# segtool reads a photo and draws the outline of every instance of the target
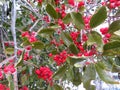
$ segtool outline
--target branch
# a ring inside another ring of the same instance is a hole
[[[34,64],[27,61],[24,61],[24,64],[26,64],[30,66],[34,66],[34,67],[38,68],[38,66]]]
[[[29,31],[33,31],[32,30],[37,24],[40,20],[41,19],[37,19],[37,20],[29,30]]]
[[[12,0],[13,4],[12,5],[11,20],[11,29],[14,42],[14,49],[15,61],[17,64],[17,46],[16,33],[15,29],[16,21],[16,0]],[[13,76],[14,80],[14,90],[18,90],[18,84],[17,73],[17,69],[16,67],[16,71]]]

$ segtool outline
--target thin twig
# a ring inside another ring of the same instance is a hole
[[[27,61],[24,61],[24,64],[29,64],[27,65],[33,66],[37,68],[38,68],[38,66],[34,64]]]
[[[3,50],[4,53],[6,58],[7,58],[7,55],[5,51],[5,47],[3,37],[3,33],[1,29],[1,39]]]
[[[35,26],[37,25],[40,20],[41,19],[37,19],[37,20],[29,30],[30,31],[32,31]]]

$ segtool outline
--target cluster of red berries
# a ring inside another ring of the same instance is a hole
[[[18,90],[28,90],[30,89],[26,86],[23,86],[23,87]]]
[[[0,90],[10,90],[6,85],[0,84]]]
[[[4,66],[4,73],[9,74],[7,73],[11,74],[15,72],[16,70],[14,66],[14,64],[10,64],[6,66]]]
[[[111,8],[115,8],[120,6],[120,0],[109,0],[109,7]]]
[[[63,3],[62,5],[59,6],[61,7],[56,7],[56,9],[55,9],[57,13],[59,13],[63,19],[66,15],[66,11],[65,13],[66,7]]]
[[[38,76],[38,78],[42,79],[48,82],[49,83],[53,82],[52,81],[52,77],[53,73],[50,69],[49,67],[43,66],[41,67],[40,68],[35,70],[35,72]]]
[[[22,37],[26,37],[29,41],[30,42],[32,43],[37,41],[36,35],[36,31],[35,33],[34,31],[30,33],[27,31],[23,32],[22,33]]]
[[[26,52],[24,54],[23,60],[27,61],[28,60],[33,58],[31,54],[30,56],[29,53],[32,48],[30,45],[28,46],[26,46],[25,49]],[[22,50],[18,50],[17,53],[18,56],[20,56],[22,52]]]
[[[75,44],[80,51],[77,55],[78,56],[83,56],[81,55],[87,56],[91,56],[95,54],[96,54],[96,50],[95,47],[93,47],[89,50],[85,50],[82,44],[82,43],[88,40],[88,38],[86,34],[82,34],[82,40],[83,42],[79,41],[81,42],[78,42],[78,37],[80,34],[80,32],[71,32],[70,35]],[[73,54],[68,54],[71,56],[73,56]]]
[[[101,28],[100,31],[102,34],[103,36],[104,34],[103,41],[105,44],[109,42],[109,37],[110,39],[111,35],[112,34],[108,33],[108,27],[104,27],[106,28]]]
[[[86,30],[90,29],[90,22],[91,16],[87,16],[83,17],[83,19],[85,24],[85,28]]]
[[[59,54],[54,55],[53,59],[56,63],[58,66],[59,66],[65,62],[67,57],[68,56],[66,51],[65,50],[63,51]]]

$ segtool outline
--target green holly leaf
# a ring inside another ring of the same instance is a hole
[[[78,54],[79,52],[79,51],[75,44],[73,43],[71,43],[69,47],[70,51],[74,54]]]
[[[86,90],[95,90],[95,86],[94,86],[90,84],[91,82],[91,80],[95,80],[96,76],[96,72],[95,69],[94,64],[92,64],[88,65],[85,69],[84,74],[82,78],[83,80],[83,85],[85,89],[86,87]]]
[[[63,89],[60,85],[56,84],[52,87],[54,87],[54,90],[63,90]]]
[[[63,39],[64,44],[66,44],[66,46],[70,47],[68,46],[73,42],[71,37],[70,37],[69,33],[65,32],[62,32],[61,35],[62,41]]]
[[[102,37],[98,32],[94,31],[92,31],[92,32],[88,34],[88,38],[87,43],[89,45],[97,44],[97,50],[101,52],[102,52],[103,46]]]
[[[101,80],[102,80],[106,83],[113,84],[119,84],[119,82],[114,80],[113,78],[109,76],[108,71],[104,70],[106,69],[101,68],[101,67],[98,62],[96,65],[95,63],[95,67],[98,74]]]
[[[76,27],[79,31],[80,30],[84,28],[84,22],[81,14],[79,13],[74,12],[70,13],[72,19],[73,25],[74,23]]]
[[[68,24],[72,21],[70,13],[69,13],[63,18],[63,22],[66,24]]]
[[[69,61],[71,65],[74,65],[76,63],[81,62],[87,59],[84,57],[71,56],[69,56],[69,60],[68,63]]]
[[[51,35],[56,31],[52,28],[45,28],[40,30],[39,30],[38,34],[41,35]]]
[[[100,8],[92,17],[90,21],[90,27],[93,28],[97,27],[99,25],[104,22],[107,17],[107,11],[105,6],[104,6]]]
[[[58,18],[58,15],[54,8],[51,4],[47,4],[46,9],[47,13],[53,18],[56,19]]]
[[[59,68],[54,74],[52,77],[55,79],[59,79],[63,77],[64,74],[67,69],[67,65],[65,64]]]
[[[120,41],[112,41],[114,42],[110,42],[104,45],[103,50],[104,48],[103,55],[119,55],[120,53]]]
[[[40,50],[44,48],[44,44],[42,42],[39,41],[31,43],[33,49],[39,49]]]
[[[79,72],[79,68],[73,67],[74,76],[72,82],[73,84],[77,86],[80,85],[82,80],[81,79],[82,74]]]
[[[108,32],[111,33],[115,32],[116,31],[120,30],[120,20],[116,20],[118,21],[115,21],[110,24]]]

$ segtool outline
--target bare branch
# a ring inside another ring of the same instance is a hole
[[[15,29],[16,21],[16,0],[12,0],[13,2],[12,6],[11,19],[11,29],[13,37],[14,43],[14,49],[15,61],[17,64],[17,46],[16,33]],[[18,90],[18,85],[17,72],[17,68],[16,71],[13,76],[14,80],[14,90]]]
[[[40,20],[41,19],[37,19],[37,20],[29,30],[30,31],[32,31],[35,26],[37,25]]]

